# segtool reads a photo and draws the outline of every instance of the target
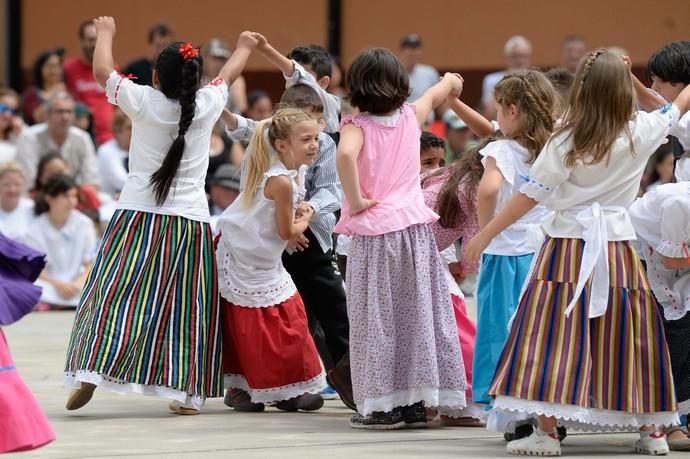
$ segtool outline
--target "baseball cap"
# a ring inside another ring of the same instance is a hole
[[[443,121],[447,127],[447,128],[452,129],[464,129],[468,127],[466,123],[461,119],[457,115],[452,109],[448,109],[443,116]]]
[[[210,181],[210,185],[218,185],[239,191],[240,189],[240,185],[241,169],[231,164],[223,164],[217,168]]]
[[[219,39],[214,38],[208,41],[206,48],[206,52],[208,56],[213,57],[221,57],[226,59],[230,57],[231,53],[226,43]]]
[[[416,48],[421,47],[422,43],[421,37],[415,33],[406,35],[401,41],[400,46],[402,48]]]

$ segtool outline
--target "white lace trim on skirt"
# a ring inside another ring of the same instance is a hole
[[[445,415],[453,417],[462,417],[467,404],[464,390],[441,389],[429,387],[419,387],[411,389],[397,391],[382,397],[373,399],[366,399],[363,401],[355,401],[358,409],[359,413],[365,416],[374,412],[388,412],[399,406],[409,406],[423,401],[427,407],[437,407],[439,415]]]
[[[291,399],[307,393],[319,393],[322,388],[326,385],[325,375],[322,371],[319,375],[309,380],[293,384],[267,389],[256,389],[250,388],[247,381],[244,376],[236,374],[226,374],[224,377],[224,386],[227,388],[235,388],[244,390],[249,394],[253,403],[268,403]]]
[[[575,405],[561,404],[520,399],[508,396],[497,396],[493,403],[494,410],[511,415],[515,419],[525,418],[529,415],[533,416],[542,415],[557,418],[559,425],[570,427],[580,430],[609,432],[618,431],[638,431],[641,426],[653,426],[660,427],[678,425],[680,421],[677,412],[633,413],[592,408],[587,408]]]
[[[149,396],[154,396],[173,400],[178,402],[179,406],[200,410],[203,406],[205,401],[205,397],[195,396],[188,394],[183,391],[169,387],[154,385],[145,385],[127,382],[95,372],[86,370],[79,370],[75,373],[69,372],[65,373],[63,385],[66,387],[75,389],[81,387],[82,382],[93,384],[104,390],[124,395],[132,393]]]

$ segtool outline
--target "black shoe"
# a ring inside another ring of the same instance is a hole
[[[427,427],[426,409],[422,402],[419,402],[409,406],[401,407],[394,409],[400,411],[403,420],[407,428],[423,428]]]
[[[278,402],[275,406],[280,410],[290,412],[295,412],[299,410],[306,411],[314,411],[318,410],[324,405],[324,401],[320,394],[310,394],[308,393],[291,399]]]
[[[224,404],[227,406],[232,408],[237,411],[244,412],[263,412],[266,406],[262,403],[253,403],[249,394],[244,390],[233,388],[229,388],[226,392],[224,399]]]
[[[530,436],[533,432],[534,428],[532,424],[521,424],[516,427],[514,432],[508,432],[504,433],[504,437],[505,441],[509,442],[520,439]]]
[[[393,430],[402,429],[406,427],[405,421],[402,418],[402,413],[398,410],[394,410],[390,412],[375,412],[366,416],[357,413],[352,416],[350,422],[350,426],[354,429],[379,430]]]
[[[558,426],[557,428],[557,432],[559,439],[560,443],[561,442],[567,437],[567,432],[566,427],[562,426]]]

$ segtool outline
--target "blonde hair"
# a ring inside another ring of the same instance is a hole
[[[574,85],[571,91],[568,106],[563,116],[562,126],[556,134],[567,132],[567,137],[572,140],[572,144],[565,156],[565,167],[573,168],[580,160],[585,164],[595,164],[605,161],[608,166],[611,147],[622,132],[628,137],[631,154],[635,155],[628,123],[635,112],[635,98],[630,71],[619,55],[607,49],[601,48],[587,54],[580,63],[576,72]]]
[[[536,159],[547,141],[551,135],[554,128],[554,118],[557,107],[557,94],[552,84],[542,72],[535,70],[523,70],[509,73],[495,86],[493,96],[495,101],[504,107],[515,105],[519,110],[518,131],[515,136],[528,151],[529,155],[528,163],[533,163]]]
[[[20,164],[15,161],[8,161],[0,163],[0,178],[9,173],[15,173],[22,176],[25,180],[25,175],[23,170],[20,165]]]
[[[274,159],[271,154],[271,147],[275,150],[275,142],[279,139],[286,140],[289,136],[293,126],[301,122],[314,120],[313,116],[303,110],[295,108],[281,108],[275,112],[272,118],[257,124],[247,149],[248,158],[245,185],[243,192],[243,201],[246,208],[251,207],[253,197],[264,175],[270,167]],[[264,130],[268,131],[268,142],[267,144]]]

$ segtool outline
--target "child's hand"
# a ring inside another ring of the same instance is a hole
[[[254,36],[254,32],[245,31],[240,34],[237,43],[237,48],[245,48],[251,50],[256,49],[258,42]]]
[[[464,79],[460,75],[456,73],[446,73],[443,78],[444,80],[448,81],[451,85],[451,90],[449,94],[451,96],[457,98],[461,95],[463,88]]]
[[[295,238],[288,240],[288,247],[299,252],[302,252],[308,248],[309,244],[309,240],[303,235],[305,234],[301,234]]]
[[[465,256],[464,261],[472,264],[476,263],[479,259],[484,251],[491,241],[486,239],[481,230],[476,236],[469,241],[469,243],[464,246],[464,254]]]
[[[628,70],[631,70],[632,68],[632,62],[630,57],[625,55],[624,54],[621,58],[628,68]]]
[[[251,33],[255,39],[256,39],[258,43],[257,48],[260,52],[264,51],[270,46],[266,37],[260,33],[256,32]]]
[[[93,20],[94,25],[96,28],[97,34],[101,34],[106,33],[115,36],[116,30],[115,21],[113,17],[107,16],[101,16]]]
[[[304,221],[309,222],[314,214],[314,210],[308,203],[302,202],[299,206],[296,212],[295,223],[303,222]]]
[[[380,201],[371,199],[363,198],[361,202],[355,204],[351,204],[349,210],[349,216],[353,216],[366,210],[380,203]]]

